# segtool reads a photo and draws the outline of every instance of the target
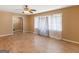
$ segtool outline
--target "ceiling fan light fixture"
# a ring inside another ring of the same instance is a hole
[[[28,5],[25,5],[23,13],[26,14],[32,14],[37,10],[29,8]]]
[[[25,11],[22,13],[27,14],[32,14],[28,11]]]

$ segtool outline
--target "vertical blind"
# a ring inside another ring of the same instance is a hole
[[[49,32],[48,31],[48,20],[47,16],[39,16],[35,17],[35,33],[40,34],[38,35],[48,36]]]
[[[47,16],[36,16],[35,18],[35,22],[34,20],[35,24],[34,22],[35,33],[46,36],[49,36],[53,38],[61,39],[62,37],[62,13],[57,13],[59,14],[55,14]]]

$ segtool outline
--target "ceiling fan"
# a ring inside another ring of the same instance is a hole
[[[28,13],[26,12],[32,13],[36,11],[35,9],[28,8],[30,7],[27,5],[25,5],[23,13]]]

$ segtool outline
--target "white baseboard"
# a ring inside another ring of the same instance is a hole
[[[54,39],[61,40],[63,38],[52,36],[49,35],[49,37]]]
[[[65,41],[74,43],[79,44],[79,42],[66,39],[62,39]]]
[[[13,35],[13,33],[9,34],[6,34],[0,35],[0,37],[9,36],[9,35]]]

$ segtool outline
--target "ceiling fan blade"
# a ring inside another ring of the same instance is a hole
[[[30,13],[34,13],[32,12],[37,10],[33,9],[32,9],[27,6],[29,5],[25,5],[24,12],[21,13],[25,13],[25,11]]]
[[[37,11],[35,9],[31,9],[33,11]]]
[[[28,12],[32,13],[34,12],[30,11]]]

